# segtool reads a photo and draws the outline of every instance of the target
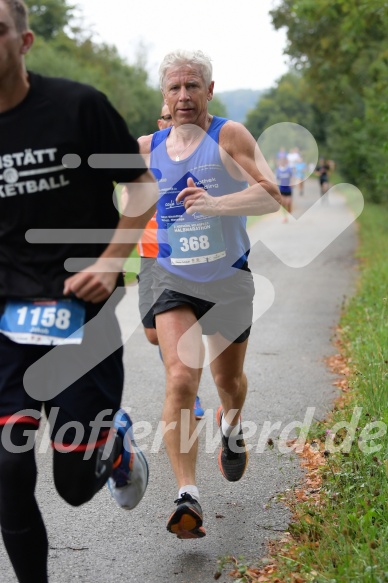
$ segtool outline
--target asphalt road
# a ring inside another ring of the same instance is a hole
[[[357,243],[355,225],[351,224],[306,266],[289,267],[283,262],[298,248],[307,251],[306,258],[297,261],[298,266],[308,260],[308,253],[322,230],[340,231],[352,216],[341,196],[331,193],[328,204],[319,204],[306,214],[318,198],[318,183],[311,179],[307,184],[304,196],[295,195],[295,216],[307,217],[305,224],[291,223],[284,224],[280,213],[266,217],[249,229],[255,243],[250,258],[250,267],[257,276],[258,313],[264,312],[253,325],[246,361],[249,390],[243,419],[249,429],[247,442],[251,447],[249,466],[242,480],[233,484],[224,480],[217,467],[219,438],[214,416],[219,403],[208,369],[204,370],[200,391],[203,406],[207,411],[205,424],[200,436],[200,450],[197,474],[207,536],[202,540],[180,541],[166,531],[166,521],[173,508],[177,492],[164,447],[159,443],[157,430],[162,408],[164,389],[164,370],[156,348],[147,343],[141,327],[136,324],[137,312],[132,307],[137,291],[135,286],[128,289],[128,297],[119,309],[123,319],[123,332],[128,338],[125,345],[126,382],[123,405],[131,410],[133,418],[138,424],[137,435],[150,464],[150,483],[142,502],[130,513],[117,508],[106,487],[89,503],[79,508],[71,508],[58,497],[52,484],[51,449],[41,441],[44,427],[40,430],[38,459],[39,471],[37,494],[47,527],[50,544],[49,563],[50,583],[211,583],[217,570],[217,560],[228,555],[243,556],[245,562],[250,563],[265,555],[265,542],[287,530],[289,513],[277,499],[277,494],[298,483],[302,476],[295,454],[280,451],[278,437],[283,432],[288,435],[291,429],[290,423],[322,417],[330,408],[337,393],[333,385],[334,375],[326,368],[324,358],[335,352],[332,339],[344,299],[352,293],[357,273],[354,252]],[[12,583],[16,581],[4,549],[0,542],[0,583]],[[225,569],[218,581],[224,583],[232,581]],[[274,448],[267,447],[268,436],[274,440]]]

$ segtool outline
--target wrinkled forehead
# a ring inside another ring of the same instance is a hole
[[[187,64],[180,65],[176,65],[169,67],[166,71],[164,79],[165,85],[174,81],[186,81],[190,79],[203,80],[203,76],[202,72],[201,67],[197,65]]]

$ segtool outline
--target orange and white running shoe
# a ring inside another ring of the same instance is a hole
[[[167,530],[175,535],[180,539],[193,539],[205,537],[206,532],[202,525],[203,521],[202,509],[198,501],[194,499],[191,495],[185,492],[180,496],[181,497],[173,502],[177,504],[177,508],[171,515],[167,524]]]

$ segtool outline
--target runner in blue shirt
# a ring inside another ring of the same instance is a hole
[[[213,97],[214,84],[210,59],[200,51],[175,51],[164,58],[160,68],[160,87],[173,119],[173,126],[140,139],[141,153],[150,157],[150,166],[158,179],[160,194],[157,208],[159,255],[153,269],[154,311],[157,332],[166,370],[166,397],[163,412],[163,420],[168,428],[163,437],[178,486],[177,506],[168,519],[167,530],[183,540],[205,537],[205,532],[196,479],[197,439],[188,447],[182,440],[183,436],[192,436],[196,428],[193,406],[198,389],[200,354],[202,334],[207,335],[211,361],[210,368],[221,403],[216,415],[221,434],[221,446],[218,458],[219,468],[227,481],[238,481],[244,475],[248,460],[240,418],[247,391],[247,379],[244,370],[244,362],[252,320],[254,291],[253,278],[248,266],[250,244],[246,229],[246,215],[258,215],[278,211],[280,197],[274,178],[253,137],[242,124],[208,114],[208,103]]]
[[[285,211],[283,222],[288,222],[288,213],[291,213],[292,209],[292,179],[294,175],[294,171],[292,167],[288,163],[287,157],[283,156],[279,157],[278,166],[276,170],[276,178],[277,182],[280,192],[282,201],[282,205]]]

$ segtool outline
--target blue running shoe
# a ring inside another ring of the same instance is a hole
[[[197,396],[195,401],[194,408],[194,414],[196,419],[198,420],[203,418],[205,413],[203,408],[202,408],[199,396]]]
[[[121,454],[121,460],[118,466],[112,471],[112,475],[108,480],[108,487],[113,497],[119,506],[125,509],[131,510],[137,506],[143,497],[147,487],[149,472],[147,461],[144,455],[137,446],[134,439],[132,427],[132,422],[125,410],[121,409],[116,413],[114,420],[114,427],[121,438],[123,442],[123,448]]]

